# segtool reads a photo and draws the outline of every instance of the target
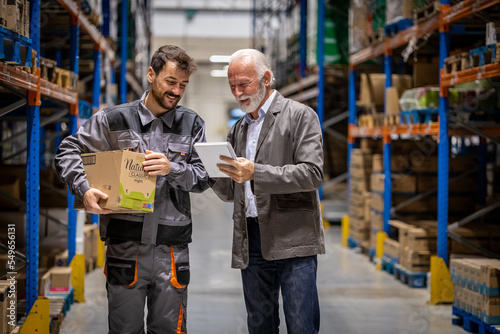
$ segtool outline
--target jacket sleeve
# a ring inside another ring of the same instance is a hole
[[[235,182],[231,178],[227,177],[228,178],[211,178],[209,183],[211,188],[218,197],[225,202],[234,202],[234,188]],[[236,126],[240,122],[237,122],[230,130],[227,137],[227,141],[231,143],[234,147],[235,142],[234,141],[234,133]]]
[[[86,178],[82,161],[80,155],[86,153],[110,150],[109,135],[109,127],[103,110],[101,110],[94,115],[81,126],[78,132],[65,138],[61,143],[58,149],[55,159],[55,165],[57,173],[63,182],[68,186],[71,193],[81,199],[83,198],[83,194],[91,187]]]
[[[171,170],[169,174],[165,176],[167,181],[175,189],[193,192],[200,193],[208,189],[208,175],[203,165],[199,156],[194,148],[194,144],[198,142],[206,142],[204,123],[202,123],[194,137],[191,146],[191,154],[189,160],[181,162],[171,162]]]
[[[281,142],[283,149],[291,150],[290,154],[293,163],[277,166],[257,162],[254,165],[254,173],[253,190],[255,195],[264,194],[282,194],[312,191],[317,190],[321,185],[323,181],[323,144],[321,127],[316,113],[311,109],[302,105],[298,106],[295,104],[294,108],[299,108],[290,121],[291,133],[287,143]],[[269,143],[272,145],[277,143]]]

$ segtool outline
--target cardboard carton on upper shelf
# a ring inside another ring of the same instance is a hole
[[[104,208],[123,213],[131,213],[138,212],[142,213],[153,212],[156,183],[156,176],[151,176],[143,170],[142,163],[145,158],[145,154],[129,151],[116,150],[112,151],[94,153],[82,154],[82,158],[87,178],[90,184],[95,188],[107,194],[109,199],[99,201],[99,205]],[[81,209],[81,203],[77,203],[74,208]]]
[[[374,104],[377,106],[383,106],[385,99],[385,74],[379,73],[370,73],[372,74],[362,73],[361,77],[360,94],[359,105],[367,105]],[[405,90],[412,88],[412,83],[411,76],[407,75],[400,75],[392,74],[392,87],[396,87],[398,99]]]

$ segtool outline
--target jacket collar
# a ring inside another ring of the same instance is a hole
[[[276,93],[272,102],[266,114],[259,137],[257,144],[256,151],[256,157],[257,157],[260,147],[268,134],[271,128],[274,123],[276,118],[276,114],[282,111],[284,97],[276,90]],[[246,141],[247,137],[248,123],[243,119],[241,119],[237,133],[239,133],[239,138],[243,141],[237,152],[235,152],[237,156],[246,157]]]
[[[140,100],[139,107],[139,115],[141,122],[143,126],[148,124],[152,122],[157,118],[150,110],[146,108],[145,103],[144,105],[145,98],[149,92],[149,89],[143,95]],[[170,129],[173,124],[175,116],[175,111],[179,106],[177,105],[174,109],[170,110],[159,117]]]

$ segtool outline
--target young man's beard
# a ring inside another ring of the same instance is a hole
[[[159,106],[166,110],[170,110],[176,107],[180,99],[179,95],[172,94],[174,93],[170,91],[163,93],[158,89],[158,87],[155,82],[154,82],[151,88],[151,92],[153,97]],[[169,107],[165,102],[165,95],[170,95],[171,97],[175,97],[178,99],[175,101],[169,103],[174,104]]]
[[[241,110],[247,113],[251,113],[255,111],[259,106],[264,98],[266,93],[266,87],[261,80],[260,82],[259,80],[259,87],[257,93],[251,96],[245,95],[240,97],[236,99],[239,104]],[[250,104],[248,105],[244,105],[240,103],[241,100],[245,100],[246,99],[250,99]]]

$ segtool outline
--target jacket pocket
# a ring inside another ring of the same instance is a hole
[[[139,145],[140,141],[138,140],[133,140],[126,139],[122,140],[118,140],[118,148],[121,150],[126,150],[128,149],[132,151],[139,151]]]
[[[185,161],[189,159],[191,151],[191,147],[189,144],[177,143],[169,143],[168,146],[168,158],[170,161],[177,162]]]
[[[295,194],[283,195],[275,195],[275,205],[277,210],[290,210],[292,211],[301,210],[314,211],[314,206],[313,201],[309,193],[293,193]]]
[[[129,150],[138,152],[141,151],[141,139],[138,135],[133,132],[129,130],[118,133],[117,140],[118,149],[121,150]]]

